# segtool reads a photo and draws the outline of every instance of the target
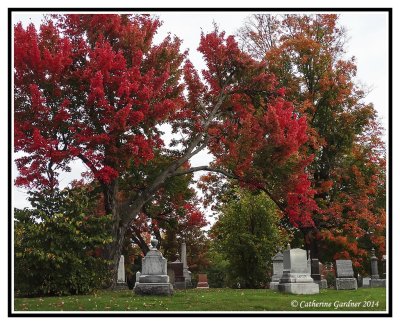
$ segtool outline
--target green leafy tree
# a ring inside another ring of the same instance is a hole
[[[211,256],[215,257],[219,268],[226,268],[226,284],[230,286],[236,286],[239,282],[241,288],[254,288],[263,287],[268,281],[268,275],[271,270],[271,259],[278,245],[282,245],[285,239],[285,231],[279,228],[279,222],[280,216],[276,206],[273,202],[265,193],[253,194],[250,192],[242,190],[236,190],[230,201],[223,206],[219,219],[214,225],[211,231],[211,237],[213,240]]]
[[[14,209],[14,286],[16,294],[25,296],[46,295],[84,294],[108,284],[106,282],[109,277],[109,263],[102,258],[102,248],[112,240],[108,230],[111,220],[110,216],[94,216],[93,211],[94,193],[88,192],[87,186],[60,191],[47,191],[32,193],[31,201],[33,209]]]

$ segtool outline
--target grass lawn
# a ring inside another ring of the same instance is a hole
[[[169,297],[145,296],[137,296],[131,291],[100,291],[92,295],[36,298],[15,298],[14,311],[126,311],[130,312],[141,311],[161,311],[166,312],[177,311],[287,311],[384,311],[386,307],[386,288],[361,288],[356,291],[349,291],[323,290],[317,295],[295,295],[278,293],[270,290],[225,289],[205,289],[177,290],[173,296]]]

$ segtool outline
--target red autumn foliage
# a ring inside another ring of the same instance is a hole
[[[349,59],[345,56],[346,30],[338,24],[339,16],[334,14],[280,15],[265,15],[259,14],[252,17],[242,29],[240,35],[244,45],[253,56],[268,61],[268,71],[276,76],[281,86],[285,88],[285,96],[294,103],[296,113],[306,118],[308,140],[299,151],[301,155],[314,155],[314,160],[306,167],[310,174],[311,186],[315,192],[315,200],[318,205],[312,216],[315,227],[305,227],[304,232],[312,231],[315,240],[319,242],[320,254],[312,247],[313,253],[323,258],[351,257],[359,266],[362,259],[366,260],[368,253],[372,246],[378,249],[380,255],[385,252],[386,165],[385,146],[382,140],[382,134],[374,107],[365,101],[365,93],[355,80],[357,69],[355,57]],[[294,195],[296,205],[299,201]]]
[[[78,158],[89,168],[89,176],[96,180],[103,190],[105,212],[113,215],[115,224],[113,228],[114,244],[109,246],[116,270],[123,237],[131,224],[145,224],[145,220],[141,220],[144,206],[153,200],[158,201],[164,187],[170,179],[199,170],[206,170],[221,173],[239,180],[240,184],[265,190],[287,212],[292,223],[297,226],[313,224],[312,213],[316,209],[306,167],[314,157],[301,149],[308,139],[306,121],[286,98],[286,93],[273,73],[269,72],[267,62],[256,60],[240,49],[234,37],[216,31],[201,36],[199,48],[206,63],[206,69],[201,72],[203,79],[180,49],[181,41],[176,37],[167,36],[160,44],[153,44],[153,39],[161,22],[147,15],[69,14],[49,17],[37,31],[32,24],[25,28],[20,23],[14,26],[14,135],[15,151],[24,154],[15,161],[20,174],[15,185],[38,189],[57,186],[58,171],[68,171],[70,162]],[[207,147],[215,159],[210,165],[190,167],[188,160]],[[160,128],[162,124],[170,125],[176,138],[172,142],[173,149],[162,141]],[[202,219],[198,211],[191,207],[187,212],[188,223],[202,225]],[[128,181],[133,174],[137,183]],[[163,163],[157,166],[158,158]]]

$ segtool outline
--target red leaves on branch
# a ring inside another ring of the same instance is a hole
[[[311,214],[314,208],[313,195],[305,169],[310,156],[300,150],[308,138],[306,119],[299,117],[292,105],[284,98],[286,90],[280,86],[273,73],[268,73],[266,63],[257,61],[240,49],[235,39],[217,31],[202,36],[198,50],[203,54],[207,67],[202,73],[203,81],[193,66],[180,51],[181,40],[167,36],[158,46],[151,43],[161,22],[146,15],[61,15],[45,22],[39,32],[31,25],[24,29],[21,24],[15,25],[15,149],[27,154],[17,162],[20,174],[17,184],[29,187],[43,187],[57,184],[57,170],[68,170],[68,164],[75,159],[81,159],[88,167],[92,176],[104,185],[109,185],[117,178],[127,172],[129,167],[144,168],[159,152],[168,149],[163,142],[158,126],[170,123],[174,132],[184,136],[176,142],[186,148],[200,136],[199,147],[206,146],[215,157],[212,166],[232,174],[244,185],[271,191],[277,202],[286,202],[290,221],[295,225],[312,224]],[[190,224],[202,224],[204,220],[200,212],[191,207],[187,212]]]
[[[15,150],[30,154],[30,167],[26,166],[28,159],[19,160],[20,177],[16,184],[31,187],[44,187],[50,184],[57,185],[56,170],[66,170],[70,161],[79,158],[88,166],[93,176],[102,183],[109,183],[125,170],[131,161],[142,165],[153,158],[153,151],[162,145],[155,125],[161,121],[167,121],[178,107],[182,107],[183,99],[179,86],[180,66],[185,56],[179,52],[180,40],[167,37],[160,45],[152,46],[152,39],[161,23],[146,16],[106,15],[65,15],[53,17],[42,24],[39,32],[31,23],[25,30],[20,23],[14,27],[15,97]]]
[[[309,162],[307,169],[318,207],[313,216],[315,227],[313,231],[325,258],[351,257],[357,264],[368,256],[368,250],[373,246],[383,253],[385,249],[385,226],[384,217],[386,202],[386,170],[385,147],[382,141],[382,134],[376,119],[376,112],[372,105],[365,102],[365,93],[357,84],[355,80],[357,69],[355,58],[347,59],[345,55],[346,31],[338,24],[340,16],[327,14],[287,15],[277,16],[260,14],[252,17],[250,22],[245,25],[241,33],[245,48],[256,57],[266,60],[268,71],[275,75],[281,87],[285,88],[286,98],[294,103],[296,115],[306,117],[308,139],[304,146],[299,149],[300,160],[308,160],[307,156],[313,154],[314,160]],[[296,209],[303,203],[294,189],[302,177],[288,179],[289,200],[288,215],[300,215]],[[277,131],[273,142],[280,143],[282,132]],[[293,216],[293,221],[302,227]],[[311,228],[305,224],[306,232]],[[322,235],[318,238],[318,229]],[[308,219],[306,211],[304,220]]]

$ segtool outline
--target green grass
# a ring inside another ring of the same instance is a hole
[[[169,297],[145,296],[137,296],[131,291],[100,291],[92,295],[36,298],[15,298],[15,311],[126,311],[130,312],[141,311],[161,311],[165,312],[178,311],[295,311],[365,311],[384,311],[386,307],[386,288],[361,288],[356,291],[349,291],[323,290],[317,295],[298,295],[284,294],[262,289],[257,290],[235,289],[205,289],[177,290],[173,296]],[[304,305],[313,301],[317,303],[331,303],[331,306],[324,306],[308,307]],[[335,304],[350,302],[360,303],[358,307],[350,306],[346,307],[345,305],[335,308]],[[297,307],[291,305],[296,305],[293,301],[297,302]]]

